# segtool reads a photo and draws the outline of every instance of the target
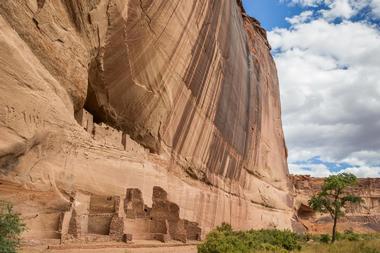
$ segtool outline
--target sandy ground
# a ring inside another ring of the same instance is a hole
[[[196,246],[183,246],[181,247],[171,247],[149,248],[128,249],[124,248],[115,248],[93,249],[78,249],[62,250],[58,250],[34,249],[25,249],[21,250],[21,253],[104,253],[159,253],[197,253],[197,249]]]
[[[127,245],[123,243],[117,243],[113,242],[109,243],[76,244],[66,245],[64,247],[59,247],[59,245],[52,245],[51,249],[48,249],[47,246],[26,247],[21,249],[19,253],[104,253],[102,252],[109,253],[197,253],[197,247],[194,242],[187,245],[182,245],[177,242],[170,242],[165,244],[157,242],[147,241],[135,241],[133,244]]]

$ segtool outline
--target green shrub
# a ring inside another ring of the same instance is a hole
[[[337,241],[342,240],[343,240],[343,234],[337,231],[336,234],[336,240],[339,240]]]
[[[235,232],[233,232],[232,227],[228,224],[224,223],[220,226],[219,226],[214,230],[209,233],[206,238],[206,242],[198,246],[198,252],[201,253],[248,253],[250,252],[248,248]]]
[[[271,245],[272,244],[263,243],[261,244],[260,245],[260,251],[272,252],[279,253],[288,253],[288,250],[283,249],[277,246]]]
[[[361,240],[362,236],[361,234],[356,233],[351,230],[345,230],[344,233],[336,232],[336,240],[340,241],[340,240],[357,241]]]
[[[380,238],[380,233],[370,233],[368,234],[356,233],[351,230],[346,230],[342,233],[338,232],[336,234],[336,240],[339,241],[353,241],[351,242],[360,241],[364,241],[379,240]],[[329,234],[322,234],[318,235],[314,234],[316,235],[305,235],[302,237],[306,238],[310,238],[314,241],[318,241],[324,243],[328,243],[332,240],[331,239]]]
[[[228,234],[223,232],[218,231],[214,231],[210,233],[209,233],[206,239],[206,242],[198,246],[198,252],[201,253],[247,253],[250,251],[249,250],[245,244],[236,235],[232,234]]]
[[[227,223],[223,223],[219,226],[217,226],[216,231],[222,232],[225,233],[233,233],[233,230],[231,225]]]
[[[332,240],[331,239],[329,234],[321,234],[319,240],[320,242],[324,243],[328,243]]]
[[[299,240],[303,242],[307,242],[311,240],[315,240],[316,236],[312,234],[308,233],[304,233],[302,234],[298,234]]]
[[[233,231],[230,225],[226,224],[221,225],[207,235],[205,242],[198,246],[198,253],[247,253],[254,252],[258,250],[263,250],[265,251],[282,253],[291,251],[301,249],[301,244],[302,238],[289,230],[279,231],[281,230],[264,230],[236,231],[238,232]]]
[[[302,248],[300,244],[301,237],[294,233],[289,230],[274,230],[276,229],[265,230],[261,230],[251,230],[247,232],[243,232],[244,237],[245,235],[246,240],[259,245],[263,244],[269,244],[289,251],[294,250]]]
[[[0,202],[0,253],[16,253],[16,249],[18,248],[20,240],[20,235],[25,229],[25,225],[18,214],[14,213],[13,209],[11,204],[1,201]]]
[[[341,239],[343,240],[356,241],[360,240],[360,235],[356,233],[355,233],[351,230],[347,230],[342,234],[341,235]]]

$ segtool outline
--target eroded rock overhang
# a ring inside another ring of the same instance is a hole
[[[277,73],[265,34],[259,23],[245,14],[239,1],[200,0],[188,1],[173,0],[151,1],[146,0],[52,1],[17,0],[0,2],[1,25],[0,70],[1,139],[1,190],[3,198],[13,201],[17,208],[27,219],[32,231],[26,237],[44,238],[45,234],[36,232],[49,225],[50,215],[62,212],[75,191],[98,196],[124,196],[127,188],[139,189],[151,208],[152,188],[156,185],[167,191],[169,200],[179,205],[181,219],[197,222],[204,233],[222,222],[231,223],[234,227],[244,229],[266,227],[290,228],[293,214],[286,159],[286,149],[282,129]],[[26,199],[19,197],[18,192],[29,192]],[[35,203],[36,196],[42,199]]]

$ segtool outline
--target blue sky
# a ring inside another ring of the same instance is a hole
[[[268,32],[268,37],[277,66],[280,83],[283,125],[289,153],[288,163],[290,172],[296,174],[310,174],[314,176],[325,176],[344,171],[353,173],[361,177],[380,177],[380,24],[380,0],[243,0],[247,13],[259,20]]]
[[[259,20],[264,28],[268,30],[271,30],[276,27],[289,27],[289,23],[284,18],[289,17],[299,14],[302,10],[301,6],[295,5],[290,6],[277,0],[244,0],[244,5],[247,12],[252,16],[253,16]]]

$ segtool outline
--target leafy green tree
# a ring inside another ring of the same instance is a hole
[[[342,208],[346,207],[347,204],[358,204],[363,201],[359,196],[351,195],[346,189],[357,184],[357,177],[350,173],[342,173],[337,175],[333,175],[326,178],[320,192],[312,197],[309,201],[309,206],[316,211],[330,214],[333,220],[332,236],[331,243],[335,242],[336,238],[336,230],[338,219],[344,215]]]
[[[20,240],[20,236],[23,231],[25,231],[26,227],[19,215],[13,211],[13,208],[11,204],[6,202],[0,201],[0,252],[5,253],[16,253],[16,249],[18,248]]]

